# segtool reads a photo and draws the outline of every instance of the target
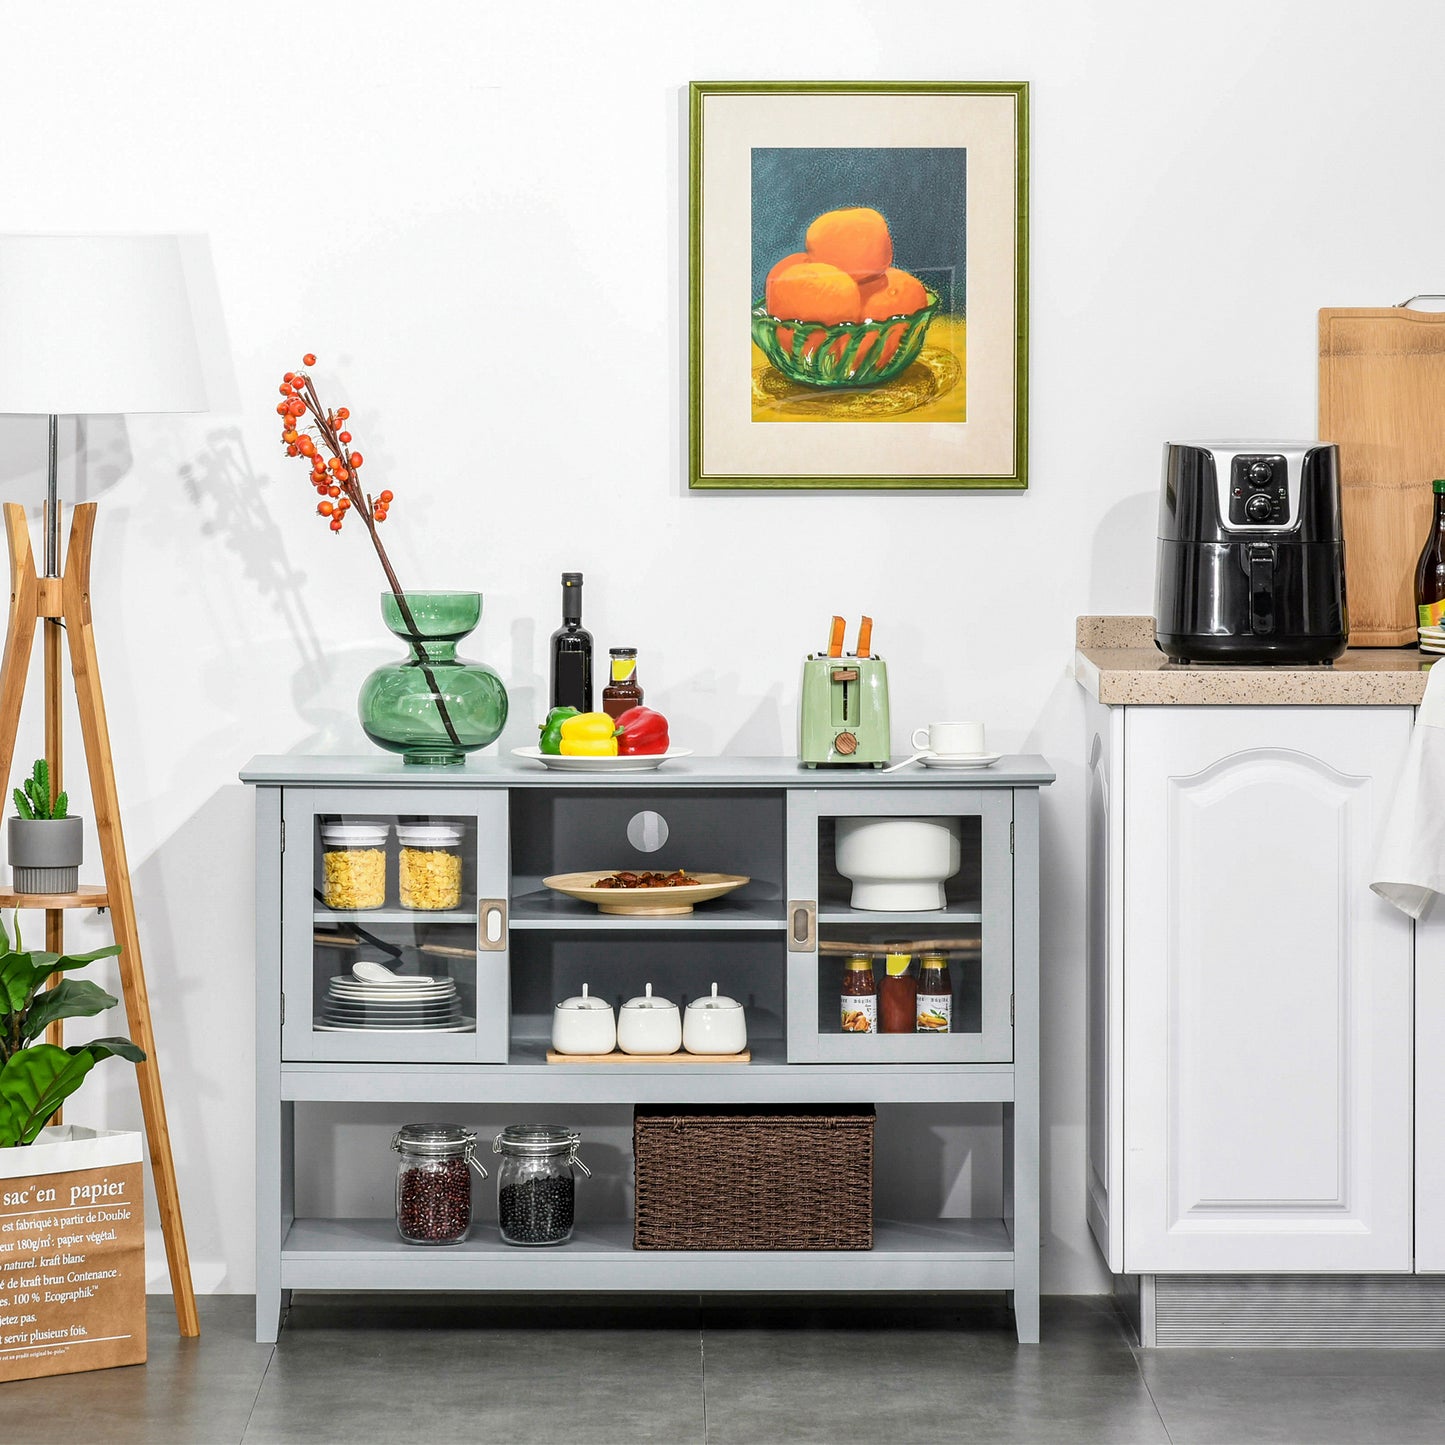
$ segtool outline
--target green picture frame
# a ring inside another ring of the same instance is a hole
[[[694,82],[689,86],[688,479],[689,490],[1024,490],[1028,484],[1028,201],[1029,86],[1027,82]],[[814,268],[785,277],[784,283],[820,285],[814,262],[853,261],[803,241],[810,214],[830,206],[827,216],[884,217],[882,261],[911,264],[922,283],[905,294],[928,305],[881,323],[866,308],[886,275],[858,276],[875,262],[857,262],[848,274],[863,291],[863,309],[812,322],[806,301],[787,308],[763,277],[775,255]],[[745,299],[752,333],[741,332]]]

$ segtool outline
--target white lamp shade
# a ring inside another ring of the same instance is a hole
[[[72,415],[203,411],[208,406],[178,237],[172,236],[0,235],[0,413]]]

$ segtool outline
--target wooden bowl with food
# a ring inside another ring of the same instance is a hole
[[[623,870],[609,873],[600,870],[549,876],[542,880],[545,887],[580,901],[595,904],[601,913],[639,917],[679,916],[693,912],[694,905],[720,897],[750,882],[750,877],[718,873],[691,873],[680,870],[667,873],[644,870]]]

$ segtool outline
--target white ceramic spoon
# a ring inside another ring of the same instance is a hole
[[[374,961],[360,960],[353,964],[352,971],[355,978],[368,982],[383,984],[411,985],[415,984],[430,985],[436,981],[430,976],[400,976],[385,966]]]

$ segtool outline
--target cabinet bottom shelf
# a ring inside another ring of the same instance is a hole
[[[292,1224],[282,1244],[281,1285],[284,1289],[337,1290],[386,1290],[746,1292],[1008,1290],[1014,1288],[1014,1251],[1008,1221],[997,1218],[876,1222],[872,1251],[639,1251],[632,1248],[632,1223],[623,1220],[578,1229],[568,1244],[531,1250],[502,1244],[493,1225],[482,1225],[466,1244],[434,1247],[409,1245],[399,1239],[392,1219],[298,1218]]]

